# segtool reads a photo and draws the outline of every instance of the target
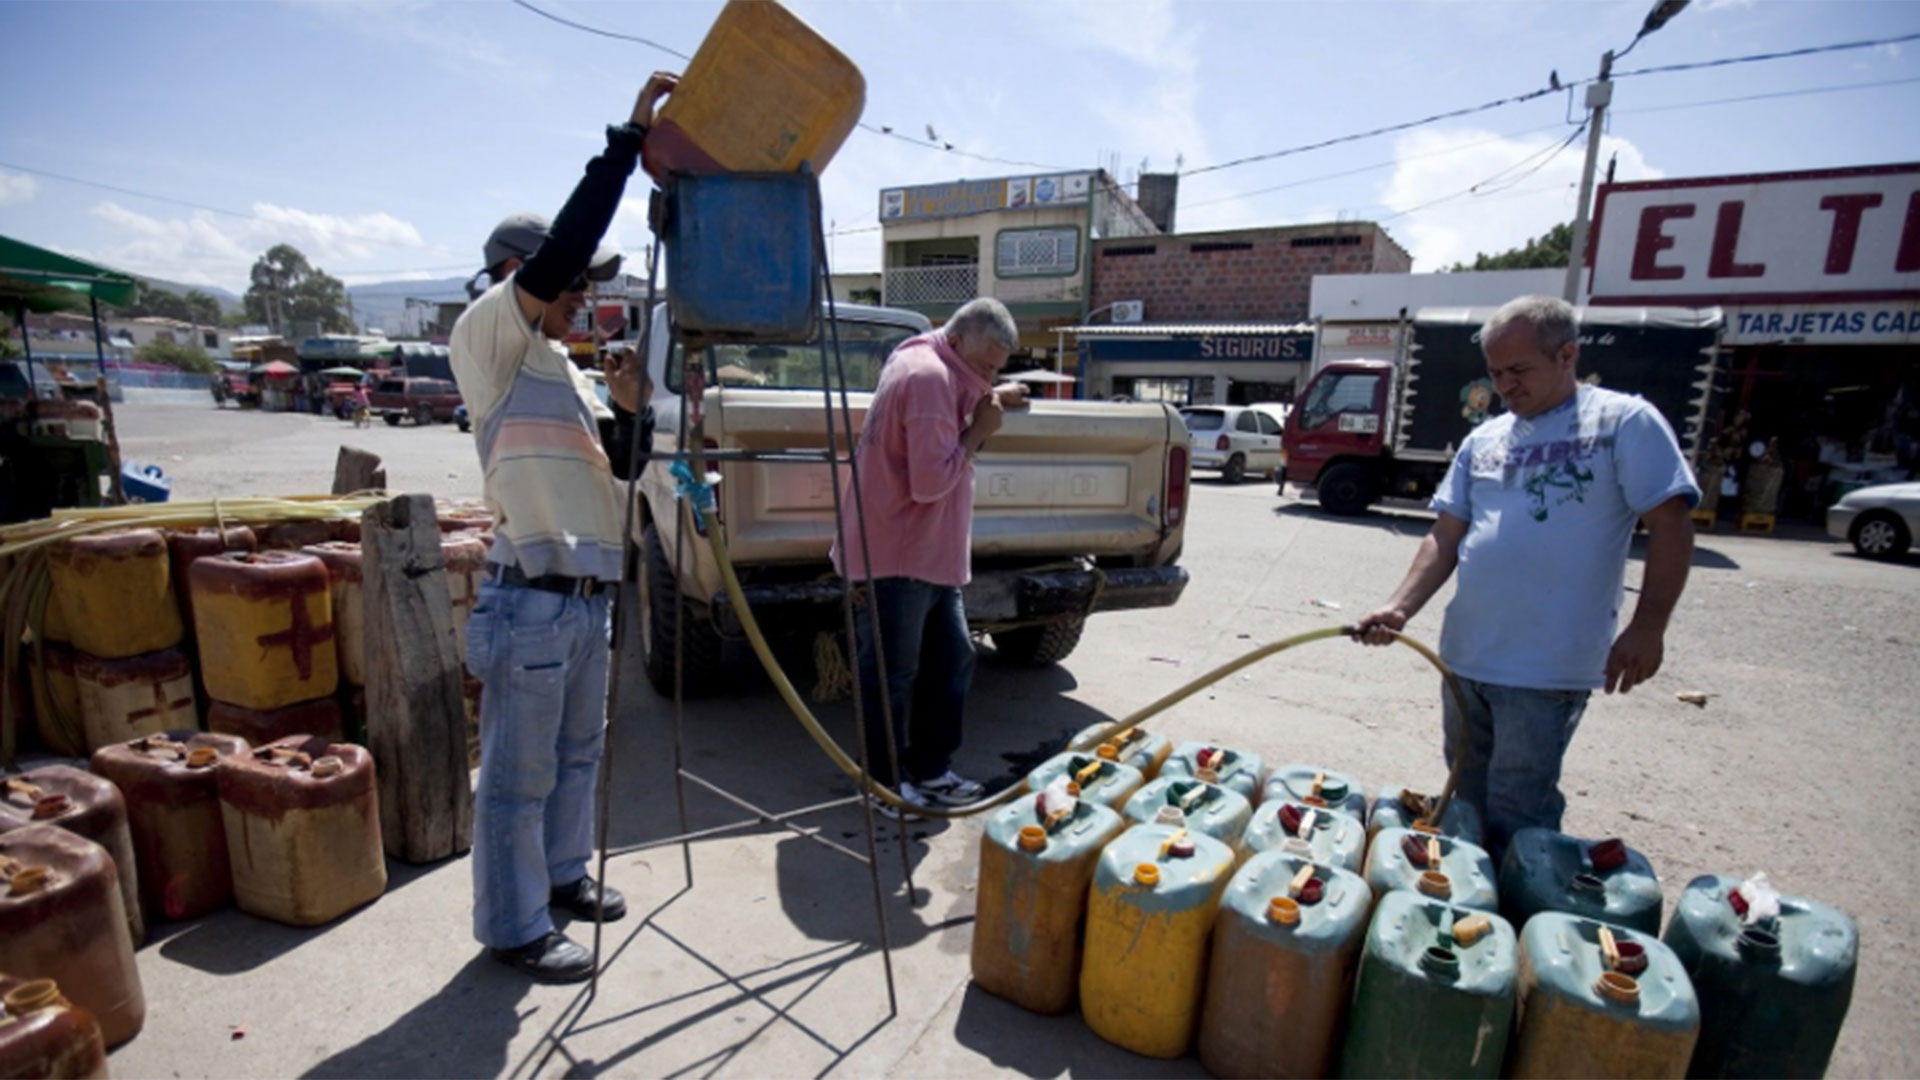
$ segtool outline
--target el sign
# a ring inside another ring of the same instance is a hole
[[[1843,300],[1894,300],[1920,297],[1920,165],[1914,164],[1608,185],[1600,189],[1590,283],[1591,303],[1681,305],[1806,303]]]

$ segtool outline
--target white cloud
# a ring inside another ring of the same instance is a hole
[[[1476,253],[1505,251],[1573,218],[1584,155],[1584,136],[1556,154],[1552,149],[1569,135],[1544,134],[1504,138],[1480,130],[1427,128],[1404,135],[1395,141],[1397,164],[1381,190],[1381,204],[1388,213],[1407,215],[1382,222],[1414,256],[1416,270],[1429,271],[1472,259]],[[1616,180],[1658,179],[1664,172],[1648,164],[1637,147],[1623,138],[1603,136],[1598,161],[1599,179],[1604,179],[1608,159],[1617,154]],[[1466,143],[1480,143],[1471,154],[1445,153]],[[1478,194],[1461,194],[1478,185]]]
[[[131,271],[190,284],[210,284],[243,291],[252,262],[276,243],[292,244],[320,269],[412,262],[447,261],[451,253],[428,247],[415,226],[384,212],[347,216],[324,214],[266,203],[255,203],[248,218],[230,218],[199,210],[188,216],[164,219],[144,215],[109,200],[93,207],[92,214],[108,232],[110,240],[85,256]]]
[[[386,0],[331,0],[302,5],[329,21],[385,44],[397,41],[411,47],[446,70],[488,80],[510,80],[516,82],[541,82],[547,75],[539,52],[523,48],[512,52],[500,42],[475,32],[470,12],[463,4],[435,5],[412,0],[404,3]]]
[[[31,176],[0,169],[0,205],[29,202],[34,198],[38,190],[38,182]]]
[[[1148,74],[1146,81],[1126,80],[1126,92],[1116,92],[1110,87],[1091,88],[1086,104],[1129,146],[1153,147],[1170,158],[1177,152],[1190,161],[1210,159],[1199,104],[1200,35],[1203,29],[1195,7],[1177,7],[1173,0],[1070,0],[1065,2],[1028,5],[1027,12],[1043,24],[1047,39],[1111,54]],[[1158,163],[1163,169],[1173,163],[1167,159]],[[1122,162],[1129,169],[1135,162]]]

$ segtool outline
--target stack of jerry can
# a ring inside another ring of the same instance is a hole
[[[339,682],[338,645],[329,572],[318,557],[304,552],[270,551],[258,553],[230,553],[196,559],[189,571],[203,679],[212,701],[208,711],[208,728],[260,746],[291,735],[316,736],[335,742],[345,736],[341,709],[334,695]]]
[[[191,659],[183,648],[184,628],[173,593],[167,545],[160,532],[150,529],[128,529],[75,537],[49,549],[48,560],[53,586],[48,608],[58,607],[58,625],[71,641],[76,703],[87,752],[143,735],[199,726]]]

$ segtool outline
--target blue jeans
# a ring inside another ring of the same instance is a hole
[[[1445,753],[1450,769],[1465,756],[1457,794],[1483,811],[1488,851],[1497,865],[1513,832],[1532,825],[1559,831],[1566,802],[1559,785],[1563,757],[1587,705],[1590,692],[1505,687],[1460,678],[1469,706],[1464,716],[1443,684]]]
[[[868,602],[877,606],[885,655],[888,694],[901,767],[909,782],[937,778],[949,771],[952,753],[961,745],[962,716],[975,665],[975,653],[967,625],[960,589],[903,577],[889,577],[873,581],[873,596],[858,598],[855,609],[856,650],[870,772],[876,780],[891,787],[897,784],[888,754]]]
[[[467,624],[466,668],[484,684],[480,722],[481,762],[475,796],[473,866],[475,938],[491,948],[512,948],[532,942],[554,929],[548,910],[550,889],[582,878],[592,851],[595,780],[603,749],[609,657],[610,589],[590,599],[486,582]]]

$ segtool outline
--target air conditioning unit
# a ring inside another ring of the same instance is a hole
[[[1111,323],[1141,323],[1144,318],[1144,300],[1127,300],[1115,302],[1111,309]]]

